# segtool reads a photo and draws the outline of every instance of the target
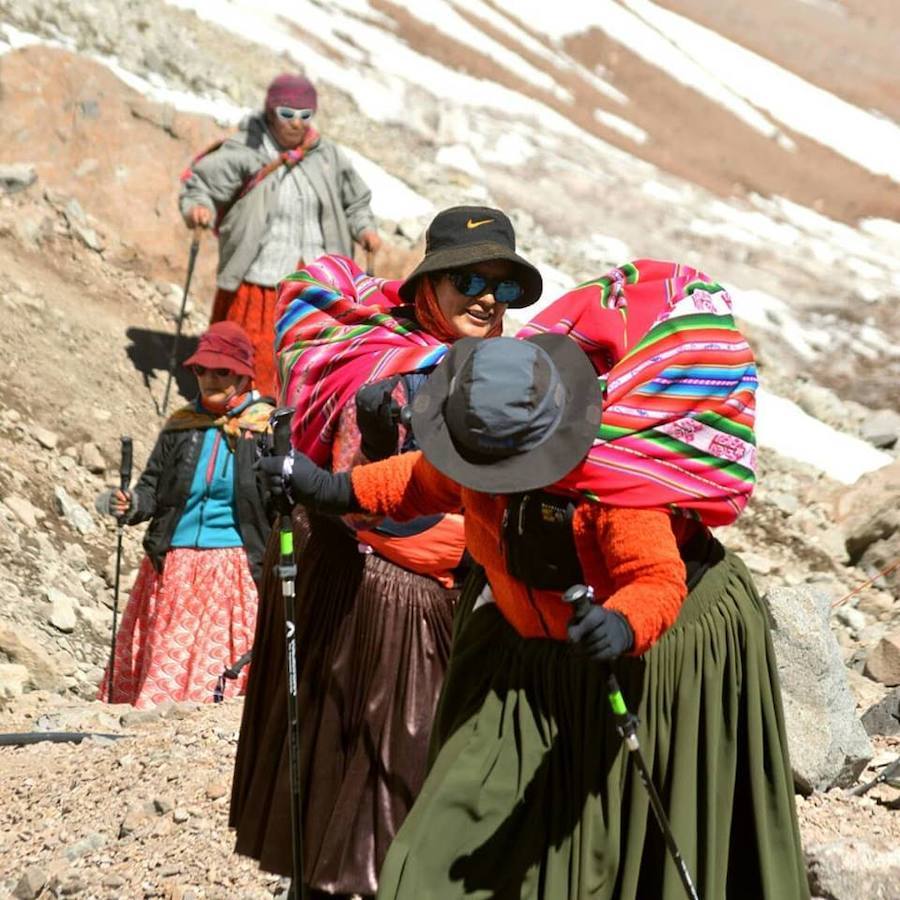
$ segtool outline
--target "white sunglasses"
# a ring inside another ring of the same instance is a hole
[[[304,121],[309,121],[313,116],[315,110],[309,109],[296,109],[284,106],[278,106],[274,108],[276,113],[282,120],[291,121],[298,118]]]

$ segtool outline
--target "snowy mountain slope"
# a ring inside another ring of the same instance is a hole
[[[214,76],[200,77],[175,63],[197,41],[225,46],[220,26],[258,57],[269,52],[273,69],[300,65],[324,88],[349,94],[359,127],[334,134],[348,145],[374,189],[376,212],[386,221],[428,220],[434,207],[462,201],[499,203],[517,215],[523,249],[538,261],[548,281],[546,298],[629,257],[665,256],[698,265],[732,289],[738,314],[754,335],[776,350],[761,357],[779,363],[766,374],[778,391],[810,373],[870,406],[892,405],[900,362],[896,349],[896,299],[900,293],[899,226],[880,216],[898,194],[890,175],[900,152],[898,124],[817,87],[808,68],[802,78],[791,71],[781,43],[779,66],[679,14],[644,0],[543,4],[505,0],[417,0],[403,7],[384,1],[177,0],[152,6],[157,22],[179,14],[183,47],[169,43],[170,60],[129,59],[128,29],[141,27],[137,4],[126,3],[105,43],[100,20],[108,10],[32,1],[32,19],[8,8],[5,18],[95,55],[140,92],[184,110],[206,112],[231,125],[246,112],[268,77],[257,72],[239,91],[221,88],[240,73],[241,57],[224,51]],[[396,135],[397,154],[385,160],[360,138],[377,132]],[[884,460],[863,447],[860,470],[850,466],[848,478]],[[10,46],[30,39],[7,27]],[[837,21],[844,27],[858,13],[848,10]],[[412,138],[417,152],[403,156]]]

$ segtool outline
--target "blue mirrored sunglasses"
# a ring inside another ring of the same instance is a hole
[[[304,121],[309,121],[313,116],[315,110],[309,109],[296,109],[278,105],[275,109],[276,114],[282,119],[286,121],[291,121],[298,118]]]
[[[481,296],[487,293],[491,293],[497,302],[507,304],[520,300],[525,290],[520,283],[513,279],[492,279],[476,272],[462,271],[451,271],[446,273],[448,279],[457,291],[467,297],[473,298]]]

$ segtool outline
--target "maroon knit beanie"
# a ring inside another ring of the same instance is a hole
[[[272,81],[267,90],[265,104],[266,111],[270,111],[279,106],[284,106],[296,109],[317,109],[317,96],[315,88],[307,78],[301,75],[281,74]]]

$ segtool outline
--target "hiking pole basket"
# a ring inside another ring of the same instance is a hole
[[[110,653],[108,667],[107,692],[107,701],[113,703],[113,698],[117,629],[117,620],[121,566],[123,547],[123,535],[125,520],[125,515],[121,515],[117,517],[116,536],[116,556],[114,578],[114,595]],[[132,470],[133,446],[132,438],[124,435],[121,439],[120,464],[119,468],[120,478],[119,489],[126,493],[130,486]]]
[[[635,762],[642,782],[647,792],[652,809],[687,896],[692,900],[700,900],[684,859],[680,852],[659,794],[654,786],[650,772],[642,753],[637,733],[638,717],[629,711],[613,671],[607,667],[608,698],[617,722],[616,728]],[[573,605],[575,617],[580,620],[589,612],[593,603],[594,592],[590,586],[576,585],[564,592],[563,600]]]
[[[169,361],[167,378],[160,410],[160,415],[166,415],[171,385],[177,361],[178,349],[190,286],[199,249],[201,229],[195,226],[192,230],[192,238],[189,250],[189,256],[185,282],[181,304],[176,323],[176,329]]]
[[[292,877],[289,897],[293,900],[305,900],[306,890],[303,875],[303,830],[300,753],[300,735],[297,658],[295,583],[297,568],[294,554],[292,512],[290,501],[283,494],[280,501],[279,533],[280,557],[277,572],[281,582],[284,605],[287,686],[287,712],[290,779],[290,811],[292,838]],[[276,456],[286,456],[290,451],[290,425],[294,411],[293,407],[281,407],[272,412],[273,449]]]

